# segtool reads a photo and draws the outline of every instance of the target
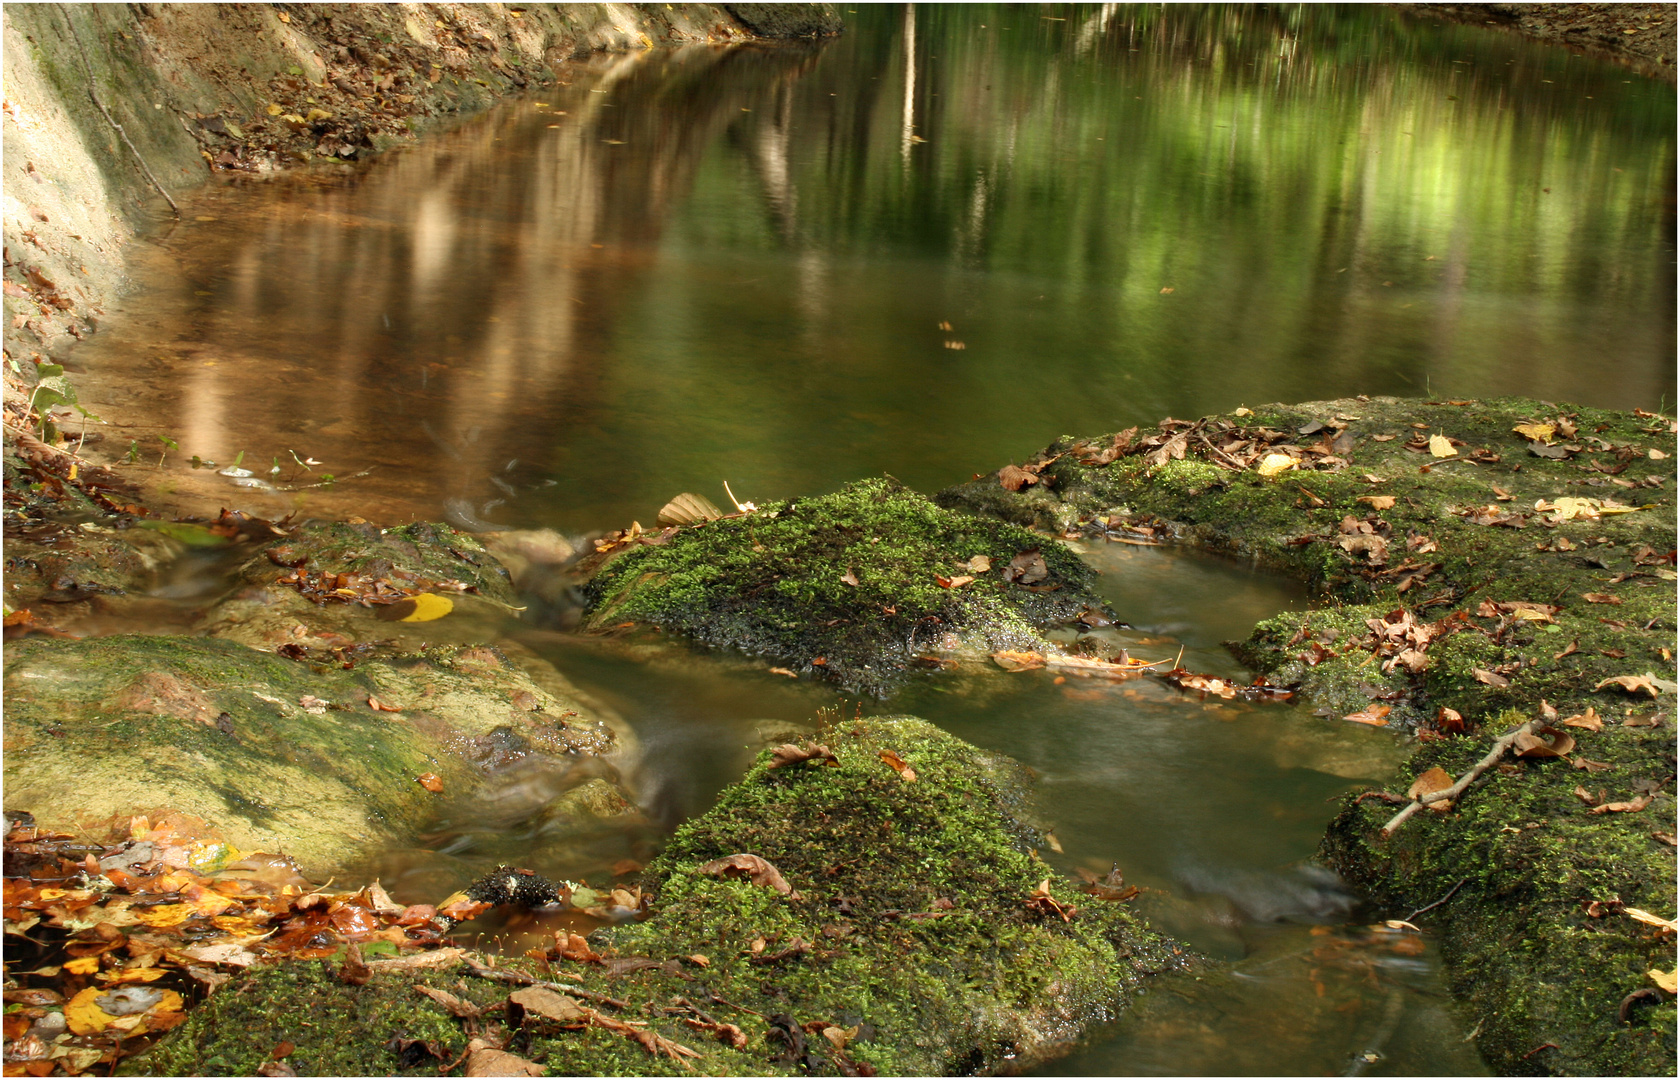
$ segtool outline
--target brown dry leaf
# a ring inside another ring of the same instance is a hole
[[[425,773],[416,778],[417,782],[428,791],[440,795],[444,789],[443,781],[434,773]]]
[[[1597,795],[1595,795],[1580,785],[1576,785],[1573,793],[1589,807],[1595,807],[1601,804],[1604,799],[1604,794],[1602,791]]]
[[[527,1012],[564,1025],[586,1025],[590,1022],[592,1011],[573,998],[548,988],[532,986],[519,990],[509,995],[509,1001],[522,1007]]]
[[[1579,651],[1579,644],[1578,639],[1575,639],[1564,649],[1553,656],[1554,662]]]
[[[475,1018],[482,1014],[481,1008],[448,992],[418,983],[414,988],[416,992],[432,1000],[441,1006],[453,1016],[460,1018]]]
[[[586,938],[581,935],[567,931],[555,931],[555,951],[561,958],[575,962],[595,962],[602,959],[601,954],[595,952],[589,945]]]
[[[991,654],[991,659],[1001,667],[1010,672],[1015,672],[1043,668],[1046,664],[1046,658],[1039,653],[1004,650]]]
[[[1630,801],[1611,802],[1596,806],[1590,812],[1595,814],[1606,813],[1635,812],[1642,810],[1652,802],[1652,796],[1647,794]]]
[[[860,583],[858,578],[852,569],[848,568],[846,572],[840,576],[839,580],[843,583],[856,588]]]
[[[1409,799],[1420,799],[1421,796],[1449,789],[1454,785],[1453,777],[1439,766],[1433,767],[1417,777],[1405,793]],[[1441,808],[1445,801],[1434,804]]]
[[[826,745],[807,743],[803,745],[783,744],[773,748],[771,760],[766,767],[774,769],[811,760],[818,760],[835,767],[839,764],[837,758]]]
[[[1396,497],[1385,495],[1361,496],[1355,501],[1368,504],[1376,511],[1388,510],[1396,504]]]
[[[674,498],[658,512],[657,523],[662,526],[677,525],[689,525],[717,519],[723,516],[722,511],[708,499],[703,496],[692,493],[683,493]]]
[[[1594,592],[1581,594],[1587,602],[1595,604],[1620,605],[1624,603],[1623,599],[1611,594]]]
[[[385,712],[400,712],[402,708],[385,703],[375,696],[369,695],[367,699],[367,704],[376,711]]]
[[[1510,685],[1509,680],[1503,676],[1482,668],[1473,668],[1472,675],[1475,680],[1489,686],[1502,688]]]
[[[1623,907],[1620,912],[1640,922],[1660,927],[1673,932],[1680,930],[1675,921],[1663,918],[1641,909],[1628,907]]]
[[[998,474],[1001,485],[1006,489],[1013,492],[1018,492],[1024,487],[1039,483],[1041,479],[1034,473],[1011,464],[1003,467]]]
[[[797,674],[789,669],[781,667],[772,667],[768,669],[768,673],[783,675],[788,677],[797,679]]]
[[[1514,743],[1517,757],[1532,759],[1562,758],[1575,748],[1575,739],[1568,733],[1552,727],[1535,727],[1532,734],[1526,733],[1518,736]]]
[[[1374,704],[1374,702],[1361,711],[1343,716],[1344,720],[1375,726],[1388,726],[1385,718],[1391,710],[1391,706]]]
[[[935,574],[935,582],[944,588],[960,588],[973,582],[975,578],[970,575],[960,575],[948,578]]]
[[[1559,721],[1564,726],[1575,727],[1599,733],[1603,728],[1603,721],[1593,708],[1589,707],[1586,712]]]
[[[683,1022],[693,1028],[714,1034],[719,1041],[737,1050],[745,1049],[749,1040],[745,1033],[737,1026],[729,1023],[709,1022],[694,1018],[684,1018]]]
[[[1594,772],[1606,771],[1615,767],[1608,763],[1595,761],[1581,757],[1572,759],[1573,768]]]
[[[796,898],[794,891],[781,874],[771,863],[759,856],[747,853],[739,853],[709,862],[699,867],[696,872],[701,874],[726,877],[745,877],[755,885],[772,888],[778,893]]]
[[[464,1075],[471,1077],[546,1076],[545,1067],[513,1054],[484,1045],[471,1050],[466,1058]]]
[[[1658,696],[1660,692],[1658,687],[1654,684],[1652,676],[1648,673],[1643,675],[1627,675],[1611,677],[1603,680],[1594,687],[1595,691],[1603,689],[1608,686],[1617,686],[1630,693],[1646,693],[1654,698]]]
[[[1018,553],[1002,571],[1002,576],[1005,581],[1029,586],[1048,577],[1048,568],[1039,548],[1033,547]]]
[[[912,767],[897,754],[890,750],[881,750],[879,754],[880,759],[899,774],[906,783],[916,782],[917,776]]]
[[[1439,709],[1434,721],[1437,730],[1448,733],[1461,734],[1467,729],[1462,715],[1456,710],[1444,706]]]

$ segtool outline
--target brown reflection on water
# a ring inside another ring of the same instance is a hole
[[[519,447],[542,449],[603,427],[600,381],[632,279],[646,273],[671,208],[686,197],[703,150],[743,114],[761,107],[787,114],[786,86],[813,63],[809,51],[697,48],[621,56],[580,72],[567,85],[459,128],[429,145],[353,173],[333,172],[254,191],[248,182],[201,193],[183,224],[140,258],[140,273],[153,279],[81,375],[89,408],[119,419],[110,447],[125,449],[129,438],[172,437],[186,454],[228,466],[244,450],[242,504],[275,513],[303,504],[312,513],[394,518],[434,515],[454,498],[465,517],[494,512],[496,491],[521,483]],[[773,207],[793,202],[773,122],[755,136],[749,157],[764,163],[765,199]],[[175,493],[227,500],[227,479],[207,469],[178,476]],[[324,472],[341,479],[332,489],[306,488]],[[289,452],[323,462],[310,474]]]

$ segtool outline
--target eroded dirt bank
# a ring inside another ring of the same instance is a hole
[[[1473,25],[1493,27],[1610,60],[1644,74],[1676,80],[1676,5],[1668,3],[1496,3],[1444,4],[1426,3],[1395,5],[1420,18],[1444,18]]]
[[[91,331],[123,283],[123,249],[137,236],[170,220],[170,199],[220,173],[258,174],[307,165],[357,161],[415,138],[422,129],[486,107],[504,96],[564,79],[567,61],[602,51],[628,51],[668,45],[818,37],[839,33],[839,17],[832,5],[684,4],[164,4],[28,4],[7,6],[4,16],[4,203],[6,358],[19,363],[55,353]]]

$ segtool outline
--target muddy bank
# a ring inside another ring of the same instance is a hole
[[[1665,1072],[1674,1060],[1674,1002],[1645,973],[1672,970],[1672,939],[1622,911],[1674,912],[1674,420],[1514,399],[1450,402],[1362,399],[1275,406],[1055,444],[1027,462],[939,494],[940,504],[1080,533],[1195,543],[1297,575],[1323,591],[1322,607],[1265,621],[1235,651],[1275,681],[1295,681],[1328,721],[1382,724],[1415,729],[1421,748],[1387,793],[1349,798],[1324,845],[1326,858],[1397,918],[1449,899],[1416,919],[1440,938],[1456,992],[1487,1059],[1501,1072],[1632,1074]],[[1400,793],[1433,766],[1456,778],[1482,757],[1495,737],[1526,721],[1553,726],[1548,748],[1490,770],[1445,813],[1423,812],[1385,838],[1379,830],[1408,799]]]
[[[423,130],[487,107],[502,97],[566,79],[566,62],[603,51],[626,51],[681,44],[824,37],[840,32],[833,5],[484,5],[443,3],[412,6],[345,4],[264,4],[14,5],[5,11],[4,207],[6,356],[19,362],[57,351],[92,331],[105,307],[124,287],[122,250],[139,236],[168,222],[171,198],[214,177],[256,176],[299,167],[344,167],[413,140]]]
[[[1445,19],[1506,30],[1540,41],[1611,60],[1640,73],[1674,81],[1676,77],[1676,5],[1661,3],[1505,3],[1441,4],[1427,3],[1394,5],[1416,17]]]
[[[646,920],[559,941],[536,959],[509,963],[502,982],[460,969],[384,975],[351,987],[328,965],[295,962],[254,971],[223,988],[158,1048],[127,1066],[138,1073],[254,1073],[282,1040],[294,1046],[288,1060],[301,1074],[431,1074],[464,1054],[474,1033],[555,1073],[594,1075],[926,1075],[1015,1071],[1061,1051],[1091,1023],[1122,1010],[1150,975],[1189,969],[1190,958],[1130,915],[1123,902],[1099,899],[1057,880],[1033,854],[1042,838],[1032,823],[1024,770],[909,717],[831,720],[816,742],[768,753],[706,814],[682,827],[641,879],[652,912]],[[565,1002],[522,994],[510,1013],[509,992],[533,977],[555,985]],[[424,985],[469,1002],[463,1009],[417,991]],[[590,1020],[578,1007],[597,1009],[608,1021]],[[484,1019],[470,1026],[459,1018],[481,1011]]]

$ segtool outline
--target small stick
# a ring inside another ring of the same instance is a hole
[[[1414,800],[1388,821],[1381,830],[1384,837],[1390,836],[1409,818],[1426,804],[1457,799],[1472,782],[1495,764],[1520,737],[1532,733],[1533,721],[1529,721],[1495,741],[1488,754],[1455,782],[1450,788],[1425,794]]]
[[[466,956],[463,960],[477,976],[494,980],[543,988],[611,1005],[620,1009],[626,1009],[630,1007],[628,1002],[570,985],[540,980],[516,971],[490,967]]]
[[[1444,904],[1456,893],[1461,886],[1467,882],[1469,878],[1462,878],[1442,897],[1436,901],[1411,913],[1403,921],[1410,922],[1420,915]]]

